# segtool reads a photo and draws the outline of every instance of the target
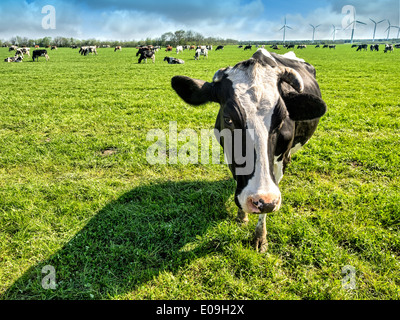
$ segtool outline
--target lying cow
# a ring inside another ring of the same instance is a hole
[[[43,49],[39,50],[34,50],[32,56],[33,61],[35,61],[35,57],[37,62],[38,62],[38,57],[45,57],[47,62],[49,59],[49,55],[48,57],[47,51],[46,49]]]
[[[211,83],[183,76],[174,76],[171,81],[172,87],[185,102],[194,105],[201,105],[208,102],[217,102],[220,106],[215,125],[217,138],[221,136],[224,129],[224,141],[220,141],[237,185],[234,199],[238,207],[238,220],[247,223],[249,213],[260,214],[255,231],[255,246],[262,252],[267,249],[266,230],[266,214],[279,210],[282,202],[281,194],[278,185],[291,158],[292,154],[305,144],[310,139],[317,127],[319,120],[326,112],[326,105],[322,98],[316,78],[315,68],[301,59],[297,58],[293,52],[282,55],[271,53],[264,49],[258,49],[254,55],[248,60],[240,62],[233,67],[223,68],[216,72]]]
[[[197,50],[196,48],[195,57],[194,55],[195,60],[199,60],[200,56],[202,55],[205,57],[203,58],[208,58],[208,50],[205,48],[198,48]]]
[[[166,56],[163,61],[167,61],[169,65],[170,64],[183,64],[185,63],[184,60],[175,58],[173,57],[168,57]]]
[[[23,58],[23,56],[17,56],[17,55],[13,57],[9,57],[4,60],[6,62],[22,62]]]
[[[147,63],[147,59],[150,58],[152,59],[153,63],[155,63],[155,55],[153,51],[147,47],[141,47],[136,54],[136,56],[138,56],[140,55],[138,62],[140,64],[142,60],[145,60],[145,63]]]

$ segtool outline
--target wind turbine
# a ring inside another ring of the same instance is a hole
[[[354,35],[355,27],[357,23],[361,24],[366,25],[366,23],[356,20],[352,21],[345,29],[346,29],[350,26],[353,25],[352,29],[351,40],[351,44],[353,44],[353,39]]]
[[[400,28],[397,26],[392,26],[389,20],[387,20],[389,25],[387,29],[384,31],[388,31],[387,38],[387,40],[389,40],[390,34],[390,29],[393,28]]]
[[[283,29],[284,30],[283,35],[283,43],[285,43],[286,32],[286,28],[291,29],[292,29],[291,27],[287,26],[286,21],[286,15],[284,21],[284,25],[279,31]]]
[[[375,41],[375,37],[377,25],[385,21],[385,19],[378,22],[377,22],[370,18],[370,19],[374,24],[373,40],[373,42]]]
[[[309,25],[313,28],[313,32],[312,41],[314,44],[314,38],[316,29],[321,25],[319,25],[315,26],[311,24]]]
[[[332,32],[333,36],[333,41],[335,41],[336,32],[342,29],[338,28],[334,25],[332,25],[333,27],[333,34]]]

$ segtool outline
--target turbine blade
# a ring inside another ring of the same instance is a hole
[[[289,29],[293,29],[291,27],[287,26],[285,26]]]
[[[385,19],[382,20],[378,22],[377,23],[377,24],[381,23],[385,21]]]
[[[360,24],[366,25],[366,23],[359,21],[355,21]]]

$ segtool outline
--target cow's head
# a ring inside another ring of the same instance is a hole
[[[184,101],[192,105],[200,105],[210,101],[220,103],[220,108],[215,126],[217,130],[229,129],[243,134],[238,136],[233,135],[233,149],[239,145],[243,149],[241,155],[245,155],[244,147],[250,140],[253,148],[253,152],[247,152],[246,159],[253,162],[250,173],[238,174],[238,169],[243,167],[243,161],[239,162],[233,157],[230,169],[237,183],[235,201],[239,208],[248,213],[266,213],[278,210],[281,204],[281,193],[277,185],[283,173],[282,160],[284,155],[288,156],[293,142],[296,121],[310,120],[317,119],[325,113],[326,105],[318,96],[320,91],[315,95],[303,93],[305,84],[301,75],[294,69],[280,65],[265,49],[259,49],[250,60],[239,62],[236,66],[218,70],[214,76],[211,83],[183,76],[173,76],[171,83],[173,88]],[[231,154],[235,155],[234,150]]]

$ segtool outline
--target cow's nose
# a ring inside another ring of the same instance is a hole
[[[280,195],[272,194],[267,194],[265,195],[260,195],[252,196],[248,197],[247,202],[248,207],[250,208],[252,212],[257,213],[269,213],[278,210],[280,206],[281,199]]]

